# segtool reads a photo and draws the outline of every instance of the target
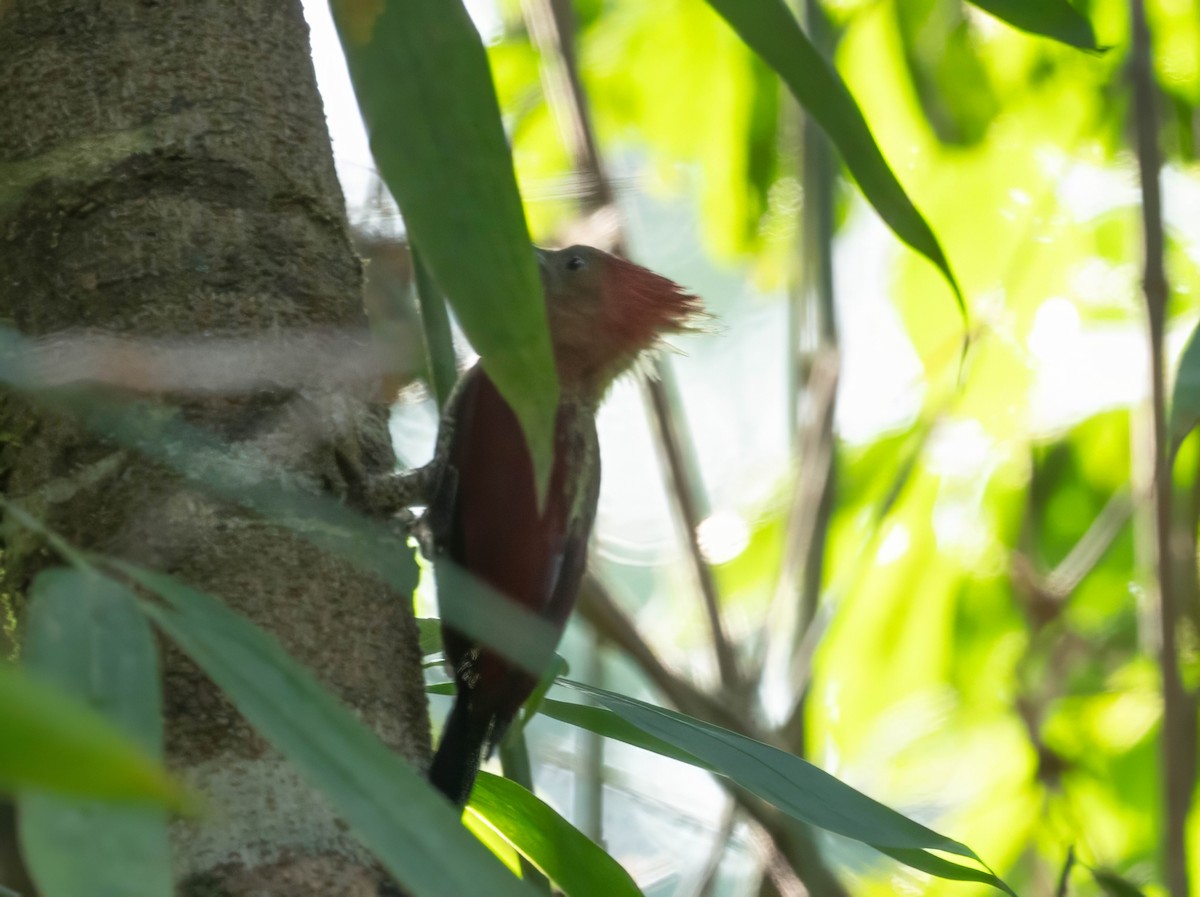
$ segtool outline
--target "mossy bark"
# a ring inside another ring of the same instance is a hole
[[[206,3],[141,0],[0,0],[0,323],[34,340],[92,333],[202,345],[213,338],[253,338],[278,350],[296,334],[362,332],[361,265],[352,248],[308,50],[307,31],[297,0]],[[317,549],[300,534],[189,485],[178,474],[31,395],[0,389],[0,490],[74,543],[163,570],[221,598],[272,633],[399,752],[421,765],[429,758],[429,729],[411,601],[352,565]],[[176,650],[163,646],[169,764],[214,801],[205,817],[176,827],[179,893],[326,895],[388,893],[383,877],[324,804],[245,723],[209,681]],[[164,394],[149,380],[138,391],[144,403],[177,408],[176,417],[224,440],[232,457],[250,450],[287,474],[291,486],[348,500],[347,464],[367,475],[389,471],[393,462],[384,408],[333,384],[260,381],[241,392]],[[58,560],[37,537],[6,520],[0,587],[16,604],[34,573]],[[0,656],[15,647],[0,625]]]

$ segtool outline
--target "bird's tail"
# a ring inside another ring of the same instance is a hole
[[[488,717],[480,718],[472,713],[464,696],[460,695],[455,700],[429,771],[429,777],[433,785],[458,806],[464,806],[467,802],[479,768],[484,747],[489,738],[492,722]]]

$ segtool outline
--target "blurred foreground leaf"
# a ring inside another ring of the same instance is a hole
[[[708,769],[722,775],[800,821],[864,843],[912,867],[941,878],[982,882],[1012,895],[1011,889],[991,872],[960,865],[928,852],[933,849],[983,863],[969,847],[923,826],[854,789],[810,763],[778,749],[684,715],[594,687],[564,680],[562,684],[581,692],[641,730],[698,758]]]
[[[512,846],[557,885],[567,897],[634,897],[642,893],[627,872],[610,856],[549,806],[516,782],[480,771],[468,808],[477,813]]]
[[[487,371],[518,416],[531,449],[540,491],[549,477],[557,388],[540,281],[484,46],[461,0],[390,0],[373,4],[333,0],[332,9],[378,169],[402,210],[411,241],[450,302]]]
[[[1109,897],[1145,897],[1144,892],[1140,889],[1120,876],[1110,871],[1097,869],[1091,869],[1092,874],[1096,882]]]
[[[65,794],[115,800],[180,805],[181,793],[165,771],[131,740],[87,706],[58,689],[11,666],[0,664],[0,788],[7,790],[34,788]]]
[[[970,0],[974,5],[1015,27],[1026,32],[1051,38],[1071,46],[1088,50],[1100,50],[1090,20],[1065,0]]]
[[[145,611],[216,683],[252,725],[280,750],[325,796],[377,858],[414,897],[443,897],[448,894],[485,897],[528,897],[532,893],[462,826],[459,815],[411,766],[393,753],[274,639],[214,599],[166,576],[114,561],[114,565],[164,600],[165,606],[144,604]]]
[[[1193,330],[1181,355],[1175,377],[1170,412],[1169,439],[1172,455],[1178,451],[1179,446],[1200,420],[1200,323]]]
[[[161,758],[163,747],[162,709],[156,650],[148,624],[126,588],[97,574],[58,569],[41,573],[33,584],[24,654],[27,664],[47,681],[81,698],[139,743],[149,756]],[[131,806],[23,789],[19,797],[19,832],[23,856],[43,897],[168,897],[174,892],[165,810],[150,806]]]
[[[783,0],[708,0],[752,49],[779,74],[796,98],[833,141],[865,196],[896,235],[938,267],[953,291],[965,320],[967,312],[965,298],[934,232],[904,190],[884,158],[859,107],[842,78],[810,42]]]

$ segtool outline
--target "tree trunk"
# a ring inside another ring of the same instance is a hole
[[[186,340],[193,349],[214,338],[255,338],[266,354],[287,352],[294,333],[362,332],[361,267],[351,245],[308,50],[307,30],[296,0],[244,0],[234,3],[173,0],[0,0],[0,323],[33,338],[87,333],[155,340]],[[278,525],[186,485],[178,475],[26,396],[0,391],[0,490],[78,545],[163,570],[221,598],[271,632],[402,755],[422,766],[429,756],[429,727],[411,599]],[[204,818],[175,824],[173,835],[179,894],[371,895],[388,891],[383,875],[324,804],[242,720],[208,680],[175,649],[163,650],[168,764],[209,799]],[[168,397],[145,381],[139,390],[179,409],[177,417],[226,441],[230,456],[261,452],[299,488],[345,497],[347,464],[371,475],[392,469],[385,408],[331,384],[260,380],[256,387],[218,394],[178,390]],[[37,570],[56,561],[37,539],[6,520],[1,590],[16,602]],[[0,630],[0,654],[11,654],[11,639]]]

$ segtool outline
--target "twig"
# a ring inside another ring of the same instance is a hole
[[[1150,61],[1150,38],[1145,16],[1144,0],[1131,0],[1132,59],[1131,66],[1138,166],[1141,185],[1145,265],[1143,283],[1148,318],[1154,446],[1153,451],[1156,565],[1158,577],[1160,656],[1163,696],[1162,755],[1164,873],[1165,883],[1170,897],[1189,897],[1186,843],[1186,825],[1194,777],[1194,758],[1187,755],[1188,739],[1184,732],[1187,699],[1180,676],[1175,632],[1178,616],[1172,580],[1172,560],[1170,547],[1172,483],[1167,451],[1166,410],[1163,345],[1167,296],[1161,199],[1160,170],[1154,78]]]
[[[694,571],[703,601],[721,681],[726,690],[732,694],[740,694],[742,679],[735,654],[721,615],[716,584],[710,567],[704,558],[698,536],[701,517],[686,463],[682,440],[664,380],[667,370],[660,360],[656,364],[656,376],[643,378],[643,386],[658,435],[672,486],[671,492],[684,529]]]
[[[699,874],[694,892],[697,897],[712,897],[713,892],[722,861],[728,848],[737,818],[737,804],[730,799],[724,808],[723,817],[714,835],[704,866]]]
[[[801,578],[811,580],[808,574],[815,561],[814,553],[817,546],[824,544],[823,532],[828,522],[827,496],[832,486],[834,443],[832,422],[838,378],[838,362],[835,351],[831,348],[815,355],[807,388],[812,403],[813,422],[801,435],[796,452],[798,471],[788,515],[781,569],[770,607],[768,620],[786,620],[788,663],[795,671],[795,659],[816,611],[816,596],[808,582],[801,586]]]
[[[660,690],[671,704],[683,712],[702,720],[758,740],[769,740],[754,725],[725,703],[714,699],[665,667],[597,579],[589,574],[584,581],[580,596],[580,613],[599,633],[623,651]],[[847,893],[824,862],[811,831],[742,788],[726,783],[738,806],[774,840],[769,851],[768,874],[781,894],[803,894],[811,892],[816,897],[847,897]],[[799,890],[780,888],[780,883],[804,881]]]
[[[1068,848],[1067,854],[1055,892],[1055,897],[1068,897],[1069,891],[1069,882],[1070,874],[1075,863],[1075,854],[1073,845]]]
[[[1120,490],[1113,495],[1085,532],[1058,565],[1044,576],[1039,574],[1030,558],[1024,552],[1014,551],[1011,566],[1013,579],[1023,584],[1034,600],[1055,605],[1054,612],[1069,597],[1103,557],[1113,541],[1130,519],[1133,503],[1128,490]]]

